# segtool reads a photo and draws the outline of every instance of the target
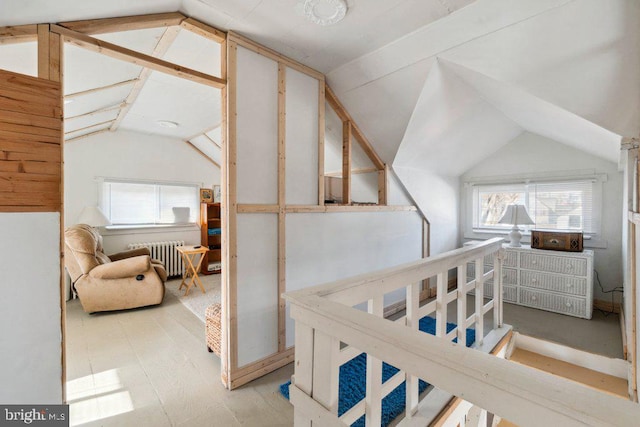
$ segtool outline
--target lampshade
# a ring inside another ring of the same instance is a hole
[[[507,209],[505,213],[499,221],[500,224],[510,224],[515,226],[523,224],[534,224],[533,220],[530,218],[524,205],[518,204],[512,204],[507,206]]]
[[[96,206],[87,206],[83,208],[83,209],[78,218],[78,223],[85,224],[95,227],[110,225],[111,223],[109,220],[101,210],[101,209]]]

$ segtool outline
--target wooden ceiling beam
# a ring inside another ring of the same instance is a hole
[[[64,98],[69,99],[90,94],[93,93],[114,88],[128,85],[133,84],[138,81],[138,77],[130,80],[123,81],[108,85],[74,93],[65,95]]]
[[[143,68],[129,94],[125,100],[124,105],[113,124],[111,126],[111,131],[115,131],[127,115],[151,74],[152,70],[148,68]],[[153,57],[162,57],[166,52],[175,40],[180,30],[179,26],[175,26],[171,27],[168,27],[158,41],[151,55]]]
[[[202,136],[207,133],[212,131],[220,127],[221,125],[221,123],[218,124],[213,126],[205,129],[206,130],[201,131],[194,135],[193,135],[185,140],[189,140],[188,141],[192,140],[197,137]]]
[[[31,24],[33,25],[10,26],[0,27],[0,44],[7,44],[27,42],[33,42],[37,40],[37,24]]]
[[[51,30],[55,33],[59,34],[64,37],[66,41],[76,46],[95,52],[157,71],[217,88],[222,88],[227,84],[225,80],[194,70],[174,64],[152,56],[140,53],[114,44],[100,40],[79,32],[71,30],[58,25],[51,25]]]
[[[203,152],[198,148],[191,142],[187,140],[187,141],[184,142],[186,143],[193,149],[207,160],[213,164],[217,167],[220,168],[220,165]]]
[[[102,108],[85,113],[73,116],[63,118],[66,121],[84,117],[90,116],[107,112],[119,110],[125,106],[125,102],[122,102],[122,103],[107,107]]]
[[[81,135],[75,137],[69,138],[64,141],[66,143],[74,141],[83,138],[107,132],[109,131],[109,128],[105,128],[96,131]]]
[[[217,148],[222,149],[221,145],[213,139],[210,137],[205,133],[202,135],[207,138],[210,142],[214,144]]]
[[[59,23],[60,26],[85,34],[97,34],[154,28],[180,25],[182,21],[186,19],[184,15],[178,12],[164,13],[100,19],[89,20],[71,21]]]
[[[66,132],[65,131],[65,136],[69,134],[75,133],[78,132],[99,126],[108,124],[114,121],[114,119],[110,119],[112,120],[109,120],[94,124],[84,127]]]
[[[187,18],[180,23],[180,26],[186,30],[198,35],[214,41],[218,43],[223,43],[226,39],[226,32],[220,30],[192,18]]]

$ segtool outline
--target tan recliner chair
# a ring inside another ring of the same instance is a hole
[[[162,262],[150,258],[149,250],[144,248],[123,252],[108,256],[103,253],[102,236],[92,227],[81,223],[65,229],[65,266],[70,275],[73,286],[79,297],[84,311],[90,313],[104,311],[119,310],[158,304],[162,302],[165,292],[164,283],[168,277]]]

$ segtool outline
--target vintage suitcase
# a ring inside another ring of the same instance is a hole
[[[583,252],[583,233],[579,232],[563,232],[545,231],[531,230],[531,247],[537,249],[552,250],[574,252]]]

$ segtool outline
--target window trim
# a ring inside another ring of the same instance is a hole
[[[140,184],[168,186],[193,187],[198,194],[197,200],[199,200],[199,189],[204,187],[203,183],[179,181],[172,181],[131,178],[111,177],[95,177],[98,184],[98,205],[105,213],[109,211],[105,205],[104,194],[104,183],[111,183]],[[174,230],[179,229],[199,229],[199,220],[200,212],[197,208],[196,218],[194,222],[179,224],[164,223],[148,224],[114,224],[104,227],[105,229],[114,232],[110,234],[119,234],[115,231],[121,230],[123,231],[130,230],[141,230],[150,231],[156,229]]]
[[[592,196],[593,204],[592,218],[595,232],[584,235],[585,247],[596,248],[607,248],[607,241],[602,236],[602,213],[603,209],[602,202],[603,183],[607,181],[607,173],[598,173],[594,170],[578,170],[565,172],[535,173],[478,177],[473,177],[464,181],[462,187],[461,212],[461,227],[463,240],[468,239],[488,239],[494,237],[506,237],[511,230],[481,229],[474,229],[473,225],[474,217],[474,187],[480,185],[498,185],[560,182],[593,180],[594,184]],[[522,243],[531,244],[530,232],[523,232]]]

